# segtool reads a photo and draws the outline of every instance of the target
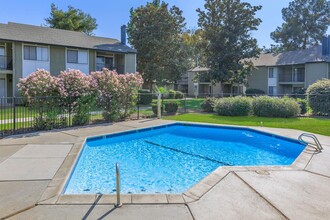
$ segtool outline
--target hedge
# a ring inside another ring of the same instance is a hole
[[[215,103],[214,111],[219,115],[228,116],[246,116],[250,114],[251,110],[251,98],[247,97],[230,97],[226,98],[222,98],[218,99]]]
[[[139,104],[144,105],[149,105],[152,101],[153,97],[151,92],[148,90],[139,90]]]
[[[208,98],[202,102],[201,105],[202,111],[207,112],[214,112],[214,109],[215,103],[217,99],[215,98]]]
[[[306,92],[307,92],[307,98],[309,107],[312,109],[314,115],[315,114],[330,115],[330,80],[328,79],[322,79],[324,80],[320,80],[313,84],[309,86]]]
[[[265,93],[263,90],[259,89],[250,88],[246,90],[245,93],[247,95],[264,95]]]
[[[285,118],[292,117],[296,117],[300,112],[300,107],[298,103],[298,102],[291,98],[286,97],[282,98],[275,97],[261,96],[262,97],[257,97],[253,99],[252,104],[253,114],[257,116],[264,117],[281,117]]]

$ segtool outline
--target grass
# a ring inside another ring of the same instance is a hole
[[[180,121],[196,122],[200,122],[218,124],[236,125],[249,126],[260,126],[276,128],[285,128],[303,130],[309,132],[330,136],[330,119],[320,118],[271,118],[251,116],[232,117],[226,116],[220,116],[213,114],[189,113],[191,114],[186,114],[171,116],[164,117],[164,119]]]
[[[35,111],[27,107],[17,106],[15,110],[16,112],[16,118],[21,118],[34,117],[36,115]],[[0,120],[11,119],[14,117],[14,111],[12,107],[8,108],[4,108],[0,110]]]
[[[184,108],[184,105],[186,105],[186,109],[195,110],[200,110],[201,106],[200,108],[201,103],[206,99],[202,98],[196,98],[198,99],[192,98],[194,99],[181,99],[183,100],[177,99],[164,99],[163,102],[178,102],[180,108]],[[156,104],[157,102],[157,100],[153,100],[153,104]]]

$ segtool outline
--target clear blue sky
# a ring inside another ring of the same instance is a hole
[[[44,24],[44,18],[48,17],[50,12],[50,5],[53,1],[60,9],[67,9],[67,5],[70,5],[90,14],[93,17],[97,19],[98,29],[94,32],[96,36],[111,37],[120,39],[120,26],[127,23],[129,20],[129,12],[130,8],[142,5],[149,1],[143,0],[92,0],[32,0],[27,1],[11,0],[1,0],[0,15],[0,23],[7,23],[8,21],[37,25]],[[283,21],[281,13],[281,9],[288,6],[289,0],[245,0],[253,5],[261,5],[263,6],[262,10],[258,13],[258,17],[263,21],[258,31],[253,34],[258,40],[260,46],[268,46],[272,43],[274,43],[270,38],[270,32],[274,31],[276,27],[281,25]],[[171,5],[175,4],[182,10],[187,22],[187,27],[197,27],[197,21],[198,17],[196,11],[197,8],[203,8],[204,4],[204,0],[165,0]]]

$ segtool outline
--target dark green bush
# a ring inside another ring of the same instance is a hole
[[[322,79],[324,80],[320,80],[313,84],[309,86],[306,92],[307,92],[307,98],[309,107],[313,110],[313,114],[330,115],[330,80],[328,79]]]
[[[245,94],[250,96],[253,95],[264,95],[265,93],[263,90],[259,89],[250,88],[246,90],[245,93]]]
[[[214,112],[214,108],[216,100],[216,98],[208,98],[204,100],[201,104],[202,111],[207,112]]]
[[[175,114],[177,112],[178,108],[178,103],[176,102],[166,102],[164,103],[165,109],[165,111],[170,114]]]
[[[298,103],[298,102],[291,98],[286,97],[282,98],[275,97],[261,96],[262,97],[257,97],[253,99],[252,104],[253,114],[257,116],[266,117],[282,117],[286,118],[291,117],[296,117],[300,112],[300,107]]]
[[[180,91],[176,91],[175,98],[176,99],[183,99],[184,97],[184,93],[183,93]]]
[[[153,104],[152,106],[152,110],[155,115],[157,115],[158,110],[157,105],[158,104]],[[163,114],[163,107],[161,107],[161,114]]]
[[[299,98],[295,100],[298,102],[300,109],[300,114],[306,114],[307,112],[307,100],[305,99],[301,99]]]
[[[251,110],[251,98],[247,97],[241,97],[237,96],[239,97],[234,97],[222,98],[218,99],[215,103],[214,110],[218,115],[231,116],[246,116],[250,114]]]
[[[139,90],[139,104],[144,105],[149,105],[152,101],[152,93],[148,90]]]
[[[175,99],[176,95],[176,91],[174,90],[169,90],[167,98],[170,99]]]

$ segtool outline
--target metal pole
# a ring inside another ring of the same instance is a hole
[[[138,94],[138,98],[137,107],[138,112],[137,113],[137,118],[139,121],[140,115],[140,97],[141,99],[140,94]]]
[[[16,98],[14,95],[13,100],[13,126],[14,134],[16,134]]]
[[[122,203],[120,201],[120,175],[119,166],[117,162],[116,165],[116,189],[117,199],[117,203],[115,205],[116,208],[120,208],[122,205]]]
[[[161,116],[162,113],[161,112],[162,102],[161,97],[162,99],[162,94],[160,93],[158,93],[157,106],[157,116],[160,120]]]

